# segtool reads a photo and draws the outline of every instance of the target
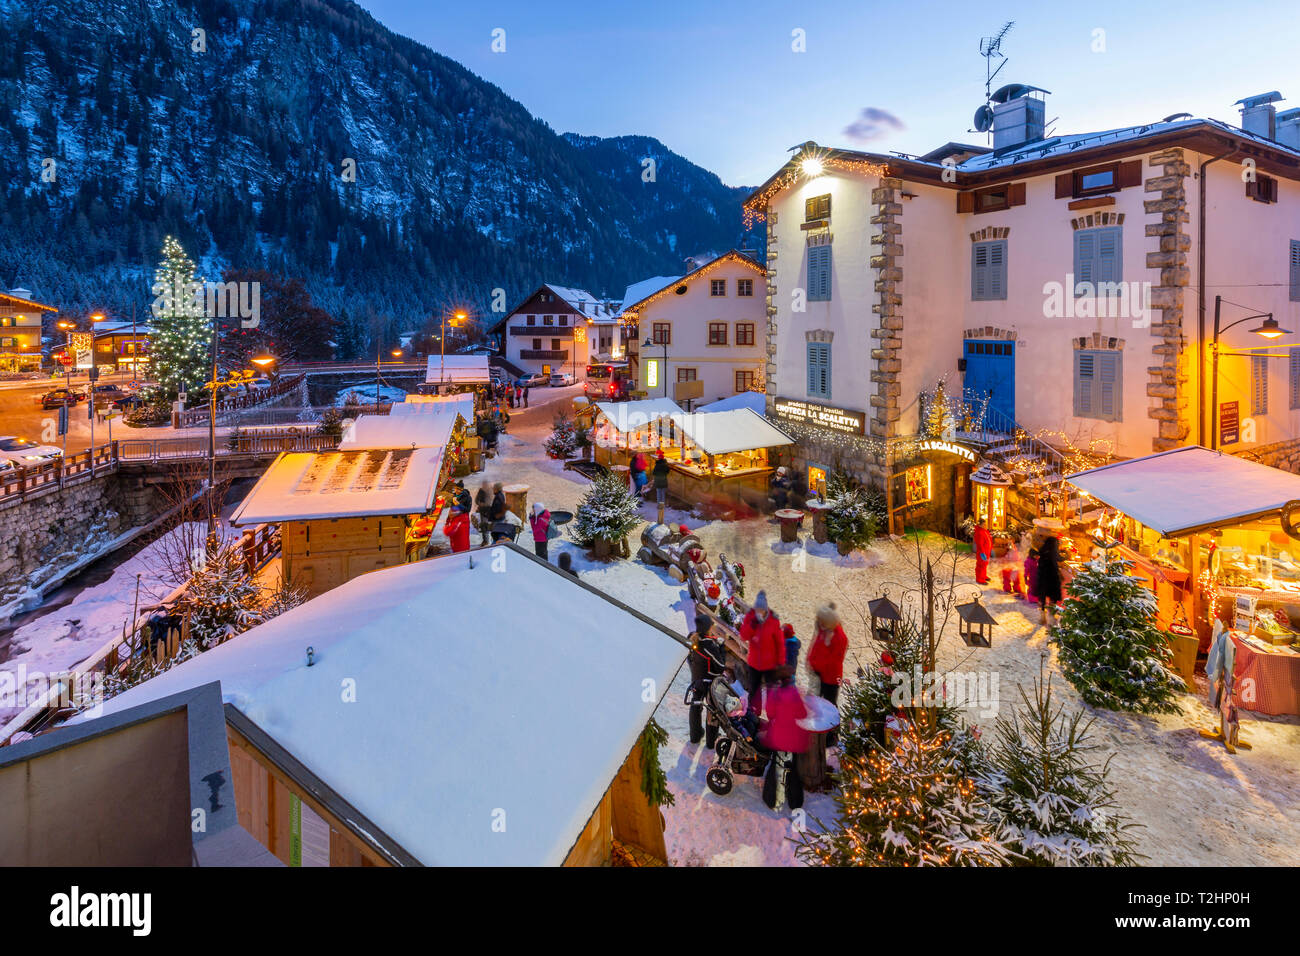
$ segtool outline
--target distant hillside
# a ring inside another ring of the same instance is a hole
[[[163,235],[177,234],[211,279],[228,266],[302,275],[320,304],[346,319],[344,351],[361,349],[376,314],[391,327],[416,325],[454,299],[487,310],[493,289],[504,288],[511,303],[546,277],[617,297],[630,280],[677,270],[683,257],[702,249],[725,249],[740,243],[742,194],[648,138],[598,139],[559,135],[496,87],[451,60],[384,28],[356,4],[340,0],[53,0],[40,4],[0,0],[0,160],[7,172],[0,209],[0,283],[20,284],[67,310],[144,303]],[[641,183],[642,158],[657,160],[656,183]],[[194,53],[195,29],[204,31],[206,51]],[[355,182],[341,176],[346,160],[355,160]]]

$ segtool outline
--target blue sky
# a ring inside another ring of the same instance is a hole
[[[1236,99],[1273,89],[1294,97],[1279,107],[1300,106],[1300,76],[1294,55],[1300,36],[1293,4],[1261,0],[1238,4],[1192,0],[1181,3],[1104,0],[1086,5],[1030,3],[994,4],[807,0],[803,3],[727,0],[488,2],[455,4],[441,0],[359,0],[383,24],[457,61],[502,89],[558,131],[599,135],[648,134],[734,185],[757,185],[781,164],[789,147],[807,140],[879,151],[925,152],[948,141],[984,142],[969,130],[973,112],[983,101],[984,59],[978,55],[979,37],[995,33],[1007,19],[1017,21],[1003,45],[1009,60],[995,83],[1024,82],[1051,90],[1047,110],[1057,133],[1082,132],[1152,121],[1179,111],[1237,122]],[[879,137],[854,140],[844,133],[866,110],[880,111],[864,126]],[[491,52],[492,30],[505,30],[505,53]],[[807,52],[792,51],[792,30],[804,30]],[[1104,50],[1094,53],[1098,29]]]

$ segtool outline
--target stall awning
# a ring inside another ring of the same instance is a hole
[[[427,363],[426,383],[460,385],[489,384],[489,361],[486,355],[462,355],[429,355]]]
[[[467,423],[472,422],[475,416],[475,399],[471,392],[444,396],[408,394],[404,402],[392,404],[390,411],[390,416],[421,414],[460,414]]]
[[[1287,501],[1300,500],[1300,476],[1199,446],[1190,446],[1080,472],[1065,479],[1087,494],[1120,511],[1165,536],[1173,537],[1278,514]]]
[[[678,422],[688,438],[706,454],[715,455],[794,444],[794,440],[749,408],[737,408],[726,411],[706,412],[685,416]]]
[[[596,402],[598,410],[618,432],[623,433],[634,431],[662,418],[670,418],[680,423],[686,417],[686,413],[674,402],[666,398],[655,398],[626,402]]]

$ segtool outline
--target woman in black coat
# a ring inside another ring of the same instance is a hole
[[[1049,613],[1049,600],[1053,609],[1062,601],[1062,582],[1060,566],[1059,539],[1053,535],[1047,537],[1039,552],[1037,567],[1036,589],[1042,603],[1042,623],[1049,626],[1053,623]]]

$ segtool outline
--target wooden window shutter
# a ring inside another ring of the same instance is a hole
[[[1074,180],[1073,173],[1064,173],[1056,176],[1055,183],[1055,198],[1073,198]]]
[[[1291,347],[1288,352],[1289,372],[1289,408],[1294,409],[1300,408],[1300,347]]]
[[[1091,416],[1093,405],[1092,399],[1095,364],[1094,353],[1076,350],[1075,355],[1074,382],[1074,415],[1080,417]]]
[[[1097,374],[1096,378],[1098,393],[1095,407],[1099,413],[1099,417],[1107,421],[1121,421],[1119,404],[1121,393],[1120,368],[1120,352],[1104,352],[1097,355]]]
[[[972,246],[972,265],[971,270],[972,282],[971,300],[982,300],[988,297],[989,243],[977,243]]]
[[[1289,275],[1289,301],[1300,301],[1300,241],[1292,240],[1290,244]]]
[[[1142,161],[1137,159],[1132,161],[1119,163],[1116,175],[1116,185],[1120,188],[1130,187],[1140,185],[1142,181]]]
[[[1075,292],[1076,296],[1084,293],[1078,290],[1079,284],[1094,282],[1094,262],[1096,254],[1096,246],[1095,237],[1091,231],[1080,230],[1074,233],[1075,244],[1074,255],[1074,273],[1076,288]]]
[[[1006,260],[1006,241],[989,243],[988,272],[988,298],[995,299],[1005,299],[1007,295],[1006,276],[1007,265]]]
[[[957,207],[957,213],[973,213],[975,206],[975,194],[970,190],[965,192],[958,192],[956,197]]]
[[[1252,415],[1268,415],[1268,357],[1260,355],[1252,356]]]
[[[1012,183],[1008,188],[1008,205],[1013,206],[1025,205],[1026,201],[1026,185],[1023,181],[1018,183]]]
[[[1118,282],[1122,280],[1122,234],[1119,226],[1098,230],[1095,282]]]

